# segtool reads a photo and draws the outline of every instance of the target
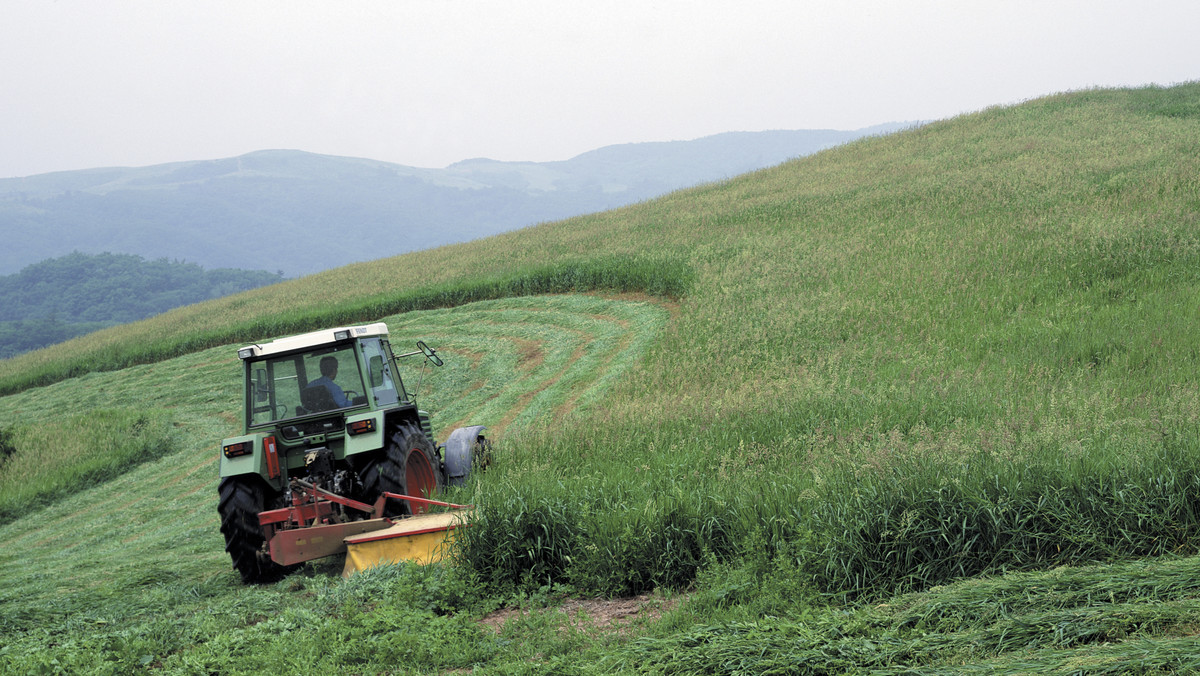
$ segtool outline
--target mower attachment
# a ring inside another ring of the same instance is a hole
[[[411,504],[434,505],[464,510],[467,506],[387,492],[382,494],[372,506],[325,490],[306,481],[293,479],[290,486],[292,504],[288,507],[260,512],[258,516],[268,545],[271,559],[279,565],[288,566],[346,551],[346,538],[392,527],[395,521],[382,515],[389,499],[405,500]],[[352,519],[346,512],[346,508],[365,514],[368,518]]]

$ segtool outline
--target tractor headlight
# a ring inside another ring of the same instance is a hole
[[[238,357],[241,359],[250,359],[253,355],[253,348],[243,348],[238,351]]]
[[[350,330],[342,330],[340,331],[336,331],[334,335],[334,339],[338,341],[344,340],[348,340],[350,337]]]

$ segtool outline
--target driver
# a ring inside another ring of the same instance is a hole
[[[350,406],[351,402],[346,397],[341,387],[335,381],[338,369],[338,359],[331,355],[321,359],[319,366],[322,377],[309,382],[309,387],[318,386],[324,387],[329,393],[336,406],[340,408]]]

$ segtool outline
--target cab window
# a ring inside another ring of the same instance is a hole
[[[374,398],[376,406],[384,406],[397,403],[400,399],[400,394],[394,378],[391,372],[391,366],[388,354],[387,343],[378,338],[367,338],[361,340],[364,358],[367,366],[367,379],[371,394]]]

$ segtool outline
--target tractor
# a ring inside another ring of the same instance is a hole
[[[435,442],[428,413],[417,408],[416,397],[403,387],[396,361],[417,356],[436,367],[444,364],[433,348],[418,340],[416,351],[393,355],[386,323],[328,329],[239,348],[244,378],[244,434],[223,440],[221,447],[218,509],[227,552],[245,584],[276,581],[302,562],[346,551],[342,539],[391,526],[395,520],[449,504],[432,499],[448,485],[463,485],[473,468],[485,464],[491,448],[482,425],[456,428],[441,446]]]

